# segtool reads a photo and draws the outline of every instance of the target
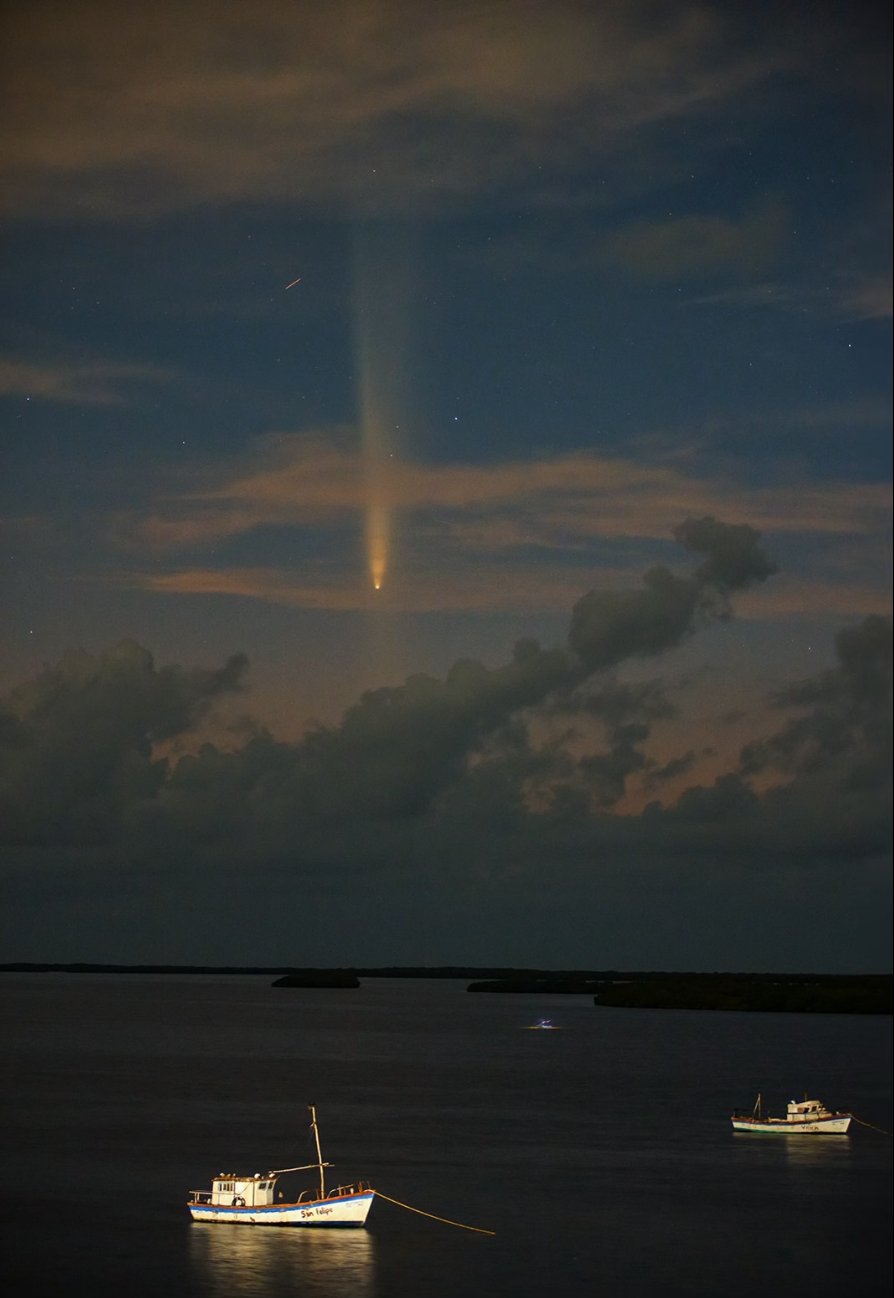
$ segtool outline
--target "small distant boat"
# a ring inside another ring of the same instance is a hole
[[[762,1109],[762,1097],[759,1092],[751,1115],[743,1115],[736,1109],[731,1119],[733,1130],[779,1134],[827,1134],[842,1135],[847,1133],[853,1118],[850,1112],[829,1110],[821,1101],[804,1097],[802,1101],[793,1100],[789,1101],[785,1118],[764,1116]]]
[[[339,1186],[326,1190],[324,1169],[333,1165],[322,1160],[315,1107],[308,1105],[317,1156],[316,1163],[252,1174],[221,1173],[213,1179],[211,1191],[190,1191],[187,1206],[194,1221],[252,1225],[311,1227],[364,1227],[376,1191],[364,1182]],[[319,1185],[303,1190],[293,1200],[285,1201],[282,1193],[276,1194],[278,1179],[288,1173],[318,1170]]]
[[[529,1030],[559,1030],[557,1025],[553,1024],[551,1020],[547,1019],[542,1019],[532,1025],[526,1025]]]

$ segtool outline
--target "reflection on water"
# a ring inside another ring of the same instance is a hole
[[[234,1298],[282,1291],[321,1298],[349,1292],[353,1298],[372,1298],[375,1291],[374,1241],[365,1229],[325,1229],[277,1227],[250,1227],[220,1223],[191,1223],[189,1235],[190,1260],[198,1289],[211,1298]]]
[[[786,1163],[794,1167],[807,1167],[821,1165],[842,1167],[850,1162],[852,1150],[851,1142],[848,1136],[823,1134],[804,1135],[784,1134],[773,1138],[782,1140],[785,1151]]]

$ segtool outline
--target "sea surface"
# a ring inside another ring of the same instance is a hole
[[[892,1026],[890,1017],[597,1009],[589,996],[468,994],[463,980],[366,979],[359,990],[273,989],[270,976],[1,975],[4,1126],[2,1180],[5,1291],[33,1298],[79,1293],[120,1298],[541,1298],[547,1293],[569,1298],[810,1298],[890,1295],[892,1148],[892,1119]],[[495,1234],[462,1229],[375,1199],[365,1230],[314,1231],[193,1224],[184,1205],[188,1189],[208,1189],[214,1173],[296,1165],[309,1160],[307,1104],[316,1104],[325,1156],[339,1182],[361,1178],[405,1205]],[[805,1091],[868,1122],[843,1138],[734,1135],[728,1119],[734,1107],[750,1109],[759,1089],[772,1113]],[[542,1016],[553,1019],[556,1031],[525,1030]]]

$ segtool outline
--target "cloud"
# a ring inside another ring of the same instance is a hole
[[[636,222],[616,230],[603,241],[603,257],[607,264],[621,265],[647,280],[680,280],[719,272],[749,280],[764,273],[778,258],[785,246],[791,219],[783,203],[766,199],[758,208],[738,221],[728,218],[698,214]],[[754,294],[754,287],[748,287],[747,294]]]
[[[892,278],[890,272],[872,277],[863,277],[860,281],[847,286],[842,294],[844,312],[848,318],[856,320],[876,320],[891,319],[894,309],[892,305]]]
[[[493,464],[428,465],[399,458],[382,467],[378,487],[388,508],[421,516],[428,526],[438,517],[458,544],[512,547],[519,545],[573,546],[596,536],[666,537],[683,509],[704,512],[719,500],[727,517],[773,531],[862,532],[869,514],[886,515],[891,493],[886,484],[798,484],[797,488],[730,485],[716,478],[700,478],[675,465],[578,451],[567,454]],[[265,526],[297,526],[338,520],[365,510],[368,496],[363,456],[340,434],[328,440],[318,435],[276,434],[260,441],[251,453],[257,464],[213,487],[198,486],[190,493],[158,500],[156,510],[129,522],[140,542],[173,548],[200,540],[211,542]]]
[[[546,651],[532,641],[520,643],[510,664],[490,670],[475,661],[458,661],[443,681],[416,675],[400,687],[371,691],[347,712],[339,729],[318,729],[294,749],[255,737],[238,753],[219,753],[209,745],[171,767],[154,753],[159,743],[188,731],[221,694],[239,688],[247,663],[237,655],[216,673],[156,667],[148,651],[128,642],[99,659],[76,654],[12,695],[4,709],[6,771],[3,788],[14,838],[26,832],[63,841],[96,834],[114,840],[133,815],[177,833],[196,822],[188,792],[202,789],[197,805],[218,805],[214,788],[223,787],[228,803],[241,785],[242,791],[223,823],[230,825],[234,817],[255,820],[263,838],[277,822],[326,824],[333,818],[388,820],[423,813],[446,787],[461,779],[468,761],[525,710],[572,691],[594,675],[635,656],[654,656],[677,643],[714,615],[728,616],[728,593],[764,579],[774,571],[749,528],[734,528],[708,518],[689,521],[677,530],[681,539],[708,559],[690,578],[676,578],[665,568],[649,570],[639,592],[591,592],[579,601],[572,614],[567,646]],[[648,735],[648,691],[621,696],[614,690],[611,705],[589,698],[589,716],[603,716],[613,735],[612,764],[622,759],[630,771],[642,764],[637,747]],[[588,757],[590,769],[606,779],[605,759]],[[623,790],[622,775],[612,787]]]
[[[158,3],[121,25],[113,0],[82,0],[66,7],[38,5],[5,16],[6,210],[44,215],[143,216],[209,202],[286,201],[382,210],[430,208],[461,199],[473,190],[502,193],[522,183],[530,200],[530,176],[542,165],[553,175],[578,169],[582,157],[628,157],[632,134],[642,137],[662,124],[705,119],[719,103],[758,86],[802,52],[781,33],[763,49],[760,31],[750,39],[716,9],[693,3],[664,11],[658,23],[651,5],[634,0],[608,7],[558,3],[478,8],[450,2],[420,10],[408,0],[338,0],[326,5],[268,0],[247,10],[213,3]],[[109,31],[115,34],[115,58],[109,59]]]
[[[170,958],[203,958],[201,950],[267,951],[275,959],[326,961],[333,951],[310,934],[296,946],[295,923],[320,924],[349,960],[390,962],[395,951],[416,951],[414,935],[440,933],[439,959],[472,946],[478,961],[519,941],[522,950],[538,950],[534,919],[554,925],[559,948],[577,953],[616,950],[618,918],[642,936],[642,899],[706,935],[712,928],[708,907],[732,916],[724,950],[755,951],[753,892],[770,893],[787,918],[785,947],[766,957],[773,967],[815,951],[805,937],[790,946],[807,895],[846,866],[846,886],[870,899],[854,913],[876,945],[890,826],[890,623],[874,618],[841,633],[835,666],[777,693],[778,729],[747,746],[710,785],[691,784],[671,801],[625,811],[630,785],[675,787],[696,762],[694,751],[662,764],[651,755],[655,724],[685,726],[665,681],[623,681],[617,671],[641,657],[658,665],[665,651],[715,618],[730,616],[729,600],[773,571],[752,530],[706,518],[681,524],[677,538],[699,557],[688,577],[653,568],[629,593],[590,591],[573,608],[567,642],[550,649],[522,640],[502,666],[459,659],[442,679],[423,675],[365,693],[334,726],[316,726],[297,742],[280,742],[258,726],[244,726],[229,748],[208,742],[177,752],[217,702],[243,687],[247,665],[239,655],[214,671],[157,666],[147,650],[127,643],[99,657],[76,654],[0,701],[0,807],[6,859],[25,933],[53,932],[52,916],[113,905],[129,938],[139,945],[153,925],[179,934]],[[200,931],[178,921],[185,909],[202,919]],[[628,950],[651,950],[640,935]]]
[[[733,526],[719,522],[710,515],[699,519],[688,519],[674,531],[675,538],[689,550],[705,556],[705,560],[693,578],[701,587],[713,587],[723,598],[730,592],[743,589],[756,582],[761,582],[778,571],[777,565],[766,557],[759,545],[758,533],[748,525]]]
[[[664,815],[672,834],[715,820],[725,823],[733,842],[748,843],[771,863],[785,859],[810,866],[834,860],[843,869],[868,860],[883,861],[890,850],[891,814],[891,681],[892,631],[890,620],[873,616],[840,632],[836,642],[837,664],[832,668],[775,694],[773,701],[780,711],[795,713],[777,732],[744,746],[738,770],[721,777],[710,788],[690,787]],[[761,777],[765,791],[759,795],[754,777]]]
[[[715,756],[715,750],[708,748],[698,751],[691,749],[659,766],[655,765],[649,769],[643,781],[644,788],[650,792],[654,792],[666,783],[677,780],[682,776],[690,774],[701,759]]]
[[[390,573],[379,602],[392,609],[567,608],[579,592],[582,572],[598,563],[606,587],[629,584],[632,562],[664,549],[679,517],[722,514],[732,527],[753,528],[776,538],[835,538],[840,562],[857,540],[864,549],[836,583],[829,571],[788,577],[777,593],[747,594],[743,609],[883,611],[888,608],[886,587],[874,587],[865,547],[885,532],[890,514],[890,488],[885,484],[857,483],[747,486],[704,468],[706,457],[661,458],[660,447],[646,462],[582,451],[530,460],[482,464],[424,464],[394,457],[383,464],[375,497],[392,513],[396,533]],[[369,594],[357,537],[369,494],[363,457],[344,432],[332,436],[279,434],[265,438],[249,451],[241,467],[196,468],[194,488],[106,521],[106,526],[128,563],[117,582],[172,594],[231,594],[294,607],[368,608]],[[295,559],[290,564],[275,561],[284,536]],[[265,537],[265,563],[258,563],[254,537]],[[326,546],[309,535],[325,528]],[[842,411],[834,426],[856,417]]]
[[[260,568],[200,569],[196,568],[167,573],[136,574],[120,579],[124,582],[158,594],[194,595],[219,595],[249,598],[287,607],[355,610],[369,605],[369,584],[363,575],[344,580],[327,569],[315,573],[305,570],[299,574],[291,571]],[[436,606],[440,608],[449,607],[450,602],[438,599]]]
[[[451,564],[436,572],[425,566],[418,571],[405,569],[374,596],[359,566],[347,573],[325,563],[305,563],[291,567],[188,567],[166,571],[122,573],[115,580],[116,585],[145,590],[159,595],[235,597],[283,607],[351,611],[375,609],[411,613],[476,612],[564,613],[578,592],[584,570],[561,563],[504,563],[481,570],[472,562],[463,565]],[[744,593],[737,604],[738,616],[748,619],[779,619],[790,616],[865,616],[887,612],[890,605],[889,591],[866,580],[849,579],[843,574],[839,583],[783,578],[778,586],[753,588]],[[630,566],[600,564],[600,576],[606,587],[622,590],[630,583]]]
[[[170,372],[154,365],[139,363],[84,362],[78,363],[49,362],[37,363],[19,360],[0,361],[0,395],[20,396],[71,405],[96,406],[112,406],[128,404],[127,385],[166,382],[171,378]]]
[[[103,842],[119,830],[130,806],[157,795],[165,780],[165,763],[152,755],[154,746],[190,731],[221,695],[240,689],[247,662],[237,654],[218,670],[183,670],[174,666],[157,669],[149,651],[128,640],[98,658],[82,652],[70,653],[55,667],[10,694],[0,710],[3,755],[1,797],[5,842]]]
[[[889,320],[892,315],[892,282],[890,272],[868,273],[857,270],[849,280],[841,276],[835,284],[823,283],[819,285],[787,283],[768,280],[737,285],[691,299],[694,305],[723,306],[731,308],[768,308],[802,316],[825,318],[831,317],[853,322],[860,321]]]
[[[733,527],[710,517],[688,520],[674,531],[677,539],[689,549],[707,556],[704,563],[691,578],[679,578],[664,566],[652,568],[643,576],[643,591],[593,591],[578,602],[572,614],[569,643],[590,671],[601,670],[635,656],[653,655],[674,646],[695,629],[700,619],[729,615],[728,593],[763,581],[777,570],[775,565],[760,551],[757,532],[746,526]]]
[[[796,710],[800,715],[771,737],[750,745],[743,751],[743,769],[750,773],[774,769],[804,777],[812,777],[839,766],[844,756],[848,766],[848,783],[854,787],[867,785],[886,798],[891,790],[878,787],[878,778],[891,747],[891,713],[878,705],[890,689],[892,650],[891,623],[880,617],[868,617],[861,625],[843,630],[837,638],[838,666],[818,676],[792,685],[777,694],[773,701],[779,709]]]

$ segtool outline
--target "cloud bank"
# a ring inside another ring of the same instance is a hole
[[[462,959],[533,962],[551,950],[554,963],[614,963],[627,943],[626,964],[674,960],[675,924],[698,933],[721,915],[754,919],[753,897],[771,891],[775,915],[756,936],[730,923],[727,950],[774,963],[772,931],[782,920],[797,925],[799,890],[826,889],[830,875],[864,896],[860,922],[870,926],[890,874],[891,625],[874,616],[840,634],[835,666],[776,695],[780,726],[744,748],[734,769],[634,814],[624,809],[631,780],[656,789],[668,775],[693,772],[699,758],[690,748],[662,766],[650,754],[652,727],[676,706],[661,679],[632,685],[618,674],[632,660],[652,661],[702,628],[731,616],[733,598],[776,571],[752,528],[705,517],[684,521],[675,535],[698,560],[687,577],[652,567],[635,590],[589,592],[573,608],[566,642],[551,649],[520,640],[509,662],[495,668],[462,659],[441,679],[421,675],[363,695],[337,726],[316,728],[292,744],[250,725],[230,744],[184,745],[219,699],[245,687],[246,661],[237,655],[216,671],[158,667],[148,650],[127,642],[99,657],[76,653],[12,693],[0,705],[0,820],[17,925],[11,958],[50,958],[72,941],[73,914],[118,917],[114,950],[202,959],[227,949],[259,961],[272,942],[279,960],[332,959],[385,963]],[[648,886],[669,910],[633,926],[634,902]],[[790,948],[801,959],[822,954],[806,939]],[[57,952],[33,948],[55,931]],[[329,937],[303,931],[325,918]],[[82,932],[73,944],[84,955],[93,941]],[[195,914],[191,952],[185,913]],[[882,959],[875,931],[871,958]]]

